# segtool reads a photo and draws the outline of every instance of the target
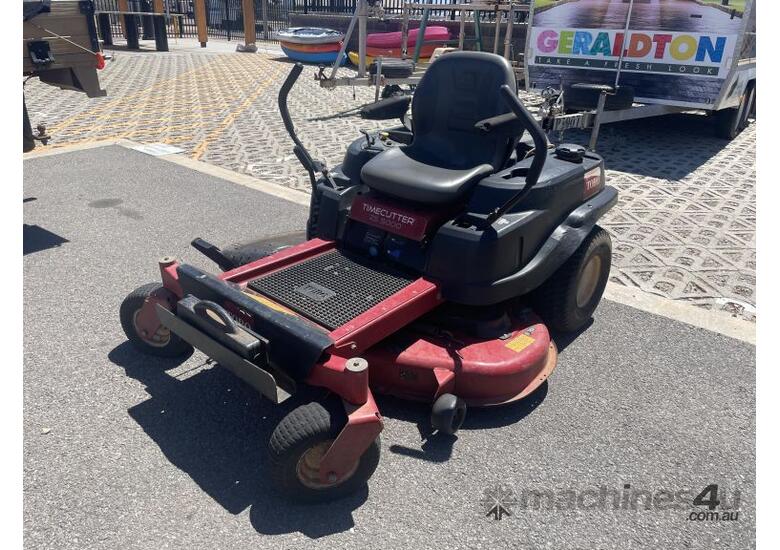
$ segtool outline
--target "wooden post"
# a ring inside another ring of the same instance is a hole
[[[242,5],[244,28],[244,51],[256,51],[256,36],[255,17],[254,0],[243,0]]]
[[[118,0],[118,11],[125,12],[129,11],[128,0]],[[120,16],[119,18],[122,34],[125,39],[127,39],[127,30],[125,22],[124,16]]]
[[[206,11],[205,0],[194,0],[196,25],[198,37],[201,47],[205,48],[208,40],[207,30]]]

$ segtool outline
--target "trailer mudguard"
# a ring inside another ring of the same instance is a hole
[[[210,300],[222,305],[227,301],[235,305],[244,316],[248,315],[251,329],[268,341],[267,354],[269,363],[274,367],[288,374],[295,380],[303,380],[320,360],[325,350],[334,343],[328,332],[282,307],[273,308],[253,299],[237,288],[191,265],[183,264],[176,268],[181,286],[185,294],[190,294],[202,300]]]

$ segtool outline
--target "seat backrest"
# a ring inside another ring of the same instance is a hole
[[[500,93],[500,87],[506,84],[516,91],[515,75],[507,60],[497,55],[483,52],[454,52],[443,55],[429,66],[414,93],[412,103],[414,139],[408,153],[419,161],[453,169],[463,169],[489,163],[496,170],[501,169],[508,159],[516,138],[482,133],[474,128],[475,122],[510,112]]]

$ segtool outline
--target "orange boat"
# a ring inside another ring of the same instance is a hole
[[[303,44],[281,41],[281,46],[287,49],[295,51],[312,53],[335,52],[339,52],[342,42],[315,44]]]

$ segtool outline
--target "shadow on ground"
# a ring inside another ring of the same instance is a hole
[[[128,413],[153,440],[171,463],[191,477],[198,486],[230,513],[238,514],[250,507],[250,522],[257,531],[266,534],[299,532],[313,539],[349,529],[354,526],[351,512],[367,501],[368,488],[345,499],[320,505],[296,505],[284,500],[273,491],[267,475],[266,444],[277,423],[292,406],[274,406],[229,372],[219,367],[200,365],[175,377],[166,372],[178,366],[182,360],[164,360],[141,355],[126,341],[112,350],[108,356],[111,361],[125,370],[126,374],[144,384],[151,397],[129,409]]]
[[[190,476],[198,486],[230,513],[238,514],[250,506],[250,521],[257,531],[266,534],[299,532],[314,539],[354,527],[352,512],[363,504],[369,495],[367,487],[346,499],[319,505],[295,505],[274,493],[267,471],[266,445],[274,428],[284,415],[300,403],[311,399],[311,392],[302,391],[298,396],[279,406],[274,406],[229,372],[206,361],[185,371],[169,372],[181,365],[184,359],[169,360],[145,356],[136,351],[129,342],[123,342],[109,353],[110,362],[123,368],[126,374],[144,384],[150,398],[129,409],[128,413],[156,443],[169,461]],[[420,437],[419,449],[390,443],[389,452],[431,462],[447,462],[459,437],[434,432],[430,423],[430,404],[411,402],[388,396],[376,396],[383,416],[416,424]],[[539,407],[547,396],[548,386],[546,382],[529,396],[518,402],[498,407],[470,408],[461,430],[480,430],[507,426],[521,421]],[[588,328],[590,324],[576,334],[556,336],[561,351]]]
[[[434,432],[430,422],[431,405],[406,401],[395,398],[378,396],[377,401],[383,416],[409,422],[416,424],[421,440],[420,449],[394,444],[389,445],[389,452],[409,457],[432,462],[446,462],[451,457],[454,446],[458,439],[457,435],[450,435]],[[460,431],[497,428],[517,423],[533,412],[545,399],[548,389],[546,381],[529,396],[518,402],[498,407],[469,408]]]
[[[679,180],[694,172],[723,150],[729,141],[714,137],[714,117],[699,115],[676,114],[659,117],[629,121],[602,126],[596,151],[604,157],[607,169],[667,180]],[[587,144],[590,132],[574,130],[565,132],[564,141]]]
[[[37,225],[33,225],[23,224],[23,255],[29,254],[52,248],[55,248],[69,241],[63,237]]]

